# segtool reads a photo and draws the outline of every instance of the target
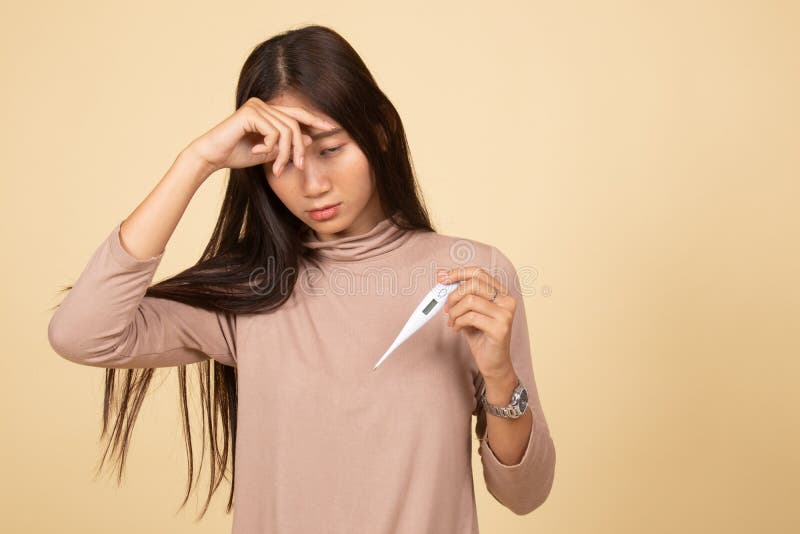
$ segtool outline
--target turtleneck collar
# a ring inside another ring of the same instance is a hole
[[[388,217],[378,222],[369,230],[363,234],[324,241],[319,239],[310,227],[306,227],[301,234],[301,239],[303,246],[317,250],[321,258],[337,261],[358,261],[376,257],[387,253],[399,247],[411,237],[414,232],[398,227],[394,221],[405,220],[399,210]]]

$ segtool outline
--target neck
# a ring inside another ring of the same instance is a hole
[[[358,261],[377,258],[398,248],[408,241],[414,232],[399,227],[395,222],[404,218],[398,210],[391,216],[383,218],[364,231],[357,234],[325,240],[321,239],[308,226],[300,238],[304,246],[316,250],[320,258],[337,261]]]

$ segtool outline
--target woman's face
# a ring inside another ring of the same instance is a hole
[[[275,176],[272,171],[274,160],[262,164],[269,185],[277,196],[294,215],[309,226],[322,241],[365,233],[385,217],[381,208],[367,158],[358,146],[336,121],[310,105],[304,97],[295,93],[286,93],[267,102],[276,105],[301,107],[337,126],[337,134],[321,136],[305,147],[303,170],[288,161],[280,176]],[[331,205],[339,205],[333,216],[323,220],[313,218],[309,211]],[[301,133],[311,136],[330,132],[300,123]]]

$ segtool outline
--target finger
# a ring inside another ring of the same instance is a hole
[[[492,339],[499,342],[503,336],[502,326],[500,322],[479,312],[473,311],[469,311],[456,318],[453,324],[453,330],[457,332],[466,327],[473,327],[483,332]]]
[[[250,149],[255,153],[262,153],[266,154],[271,152],[276,140],[279,138],[279,132],[266,115],[262,113],[254,106],[249,106],[249,113],[246,114],[246,119],[245,129],[250,132],[256,132],[264,137],[264,143],[255,145]]]
[[[493,320],[501,323],[511,319],[509,312],[495,303],[481,296],[474,294],[469,294],[464,297],[447,311],[448,319],[448,325],[453,326],[459,317],[472,312],[477,312]]]
[[[438,272],[437,279],[443,283],[449,283],[458,282],[460,286],[448,296],[448,301],[451,306],[462,296],[470,291],[477,292],[482,291],[487,293],[490,300],[495,294],[496,289],[498,297],[506,294],[505,288],[497,278],[492,276],[482,268],[474,266],[468,266],[468,267],[452,269]],[[485,285],[484,290],[479,286],[472,286],[469,284],[482,283]],[[470,280],[476,280],[479,282],[470,282]]]
[[[473,277],[459,283],[458,287],[448,295],[444,308],[445,312],[452,309],[465,298],[471,295],[477,296],[493,304],[500,305],[504,301],[499,301],[505,295],[502,295],[497,285],[486,279],[481,277]]]
[[[320,129],[329,130],[339,127],[336,124],[316,115],[301,107],[275,105],[271,105],[272,108],[276,108],[288,115],[301,122],[310,126],[314,126]]]
[[[275,145],[268,151],[266,151],[264,143],[253,147],[252,151],[256,154],[260,154],[264,157],[262,164],[267,163],[274,160],[278,155],[279,153],[279,146]]]
[[[278,146],[279,144],[279,153],[274,162],[272,167],[272,171],[275,176],[279,176],[290,157],[292,145],[292,132],[290,126],[286,123],[272,111],[264,107],[261,111],[269,116],[272,121],[274,126],[278,129],[279,133]]]
[[[280,135],[276,134],[273,138],[269,138],[265,137],[261,143],[253,145],[251,149],[253,153],[265,156],[265,162],[272,160],[279,154],[278,145],[275,143]]]
[[[286,124],[263,103],[260,99],[253,97],[245,104],[251,110],[252,114],[260,117],[262,121],[270,126],[270,136],[265,136],[264,150],[260,148],[254,152],[263,152],[265,156],[265,161],[269,161],[274,158],[272,169],[273,174],[277,176],[288,158],[288,153],[290,149],[286,145],[291,143],[289,126]],[[276,147],[278,152],[274,155]],[[274,145],[277,140],[278,146]],[[282,156],[283,160],[279,160]]]
[[[292,136],[291,143],[293,151],[293,162],[298,168],[302,169],[303,165],[305,145],[303,143],[302,135],[299,124],[296,120],[277,108],[268,106],[262,103],[260,106],[264,106],[265,111],[269,112],[274,115],[279,117],[282,121],[290,127]]]
[[[484,269],[478,266],[465,266],[444,270],[444,279],[441,271],[437,274],[437,278],[441,281],[448,283],[458,282],[472,277],[476,277],[487,280],[495,285],[500,293],[507,294],[507,288],[497,277],[493,276]]]

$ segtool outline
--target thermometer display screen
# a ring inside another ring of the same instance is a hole
[[[430,311],[438,302],[437,300],[433,299],[425,306],[425,307],[422,311],[423,314],[427,315]]]

